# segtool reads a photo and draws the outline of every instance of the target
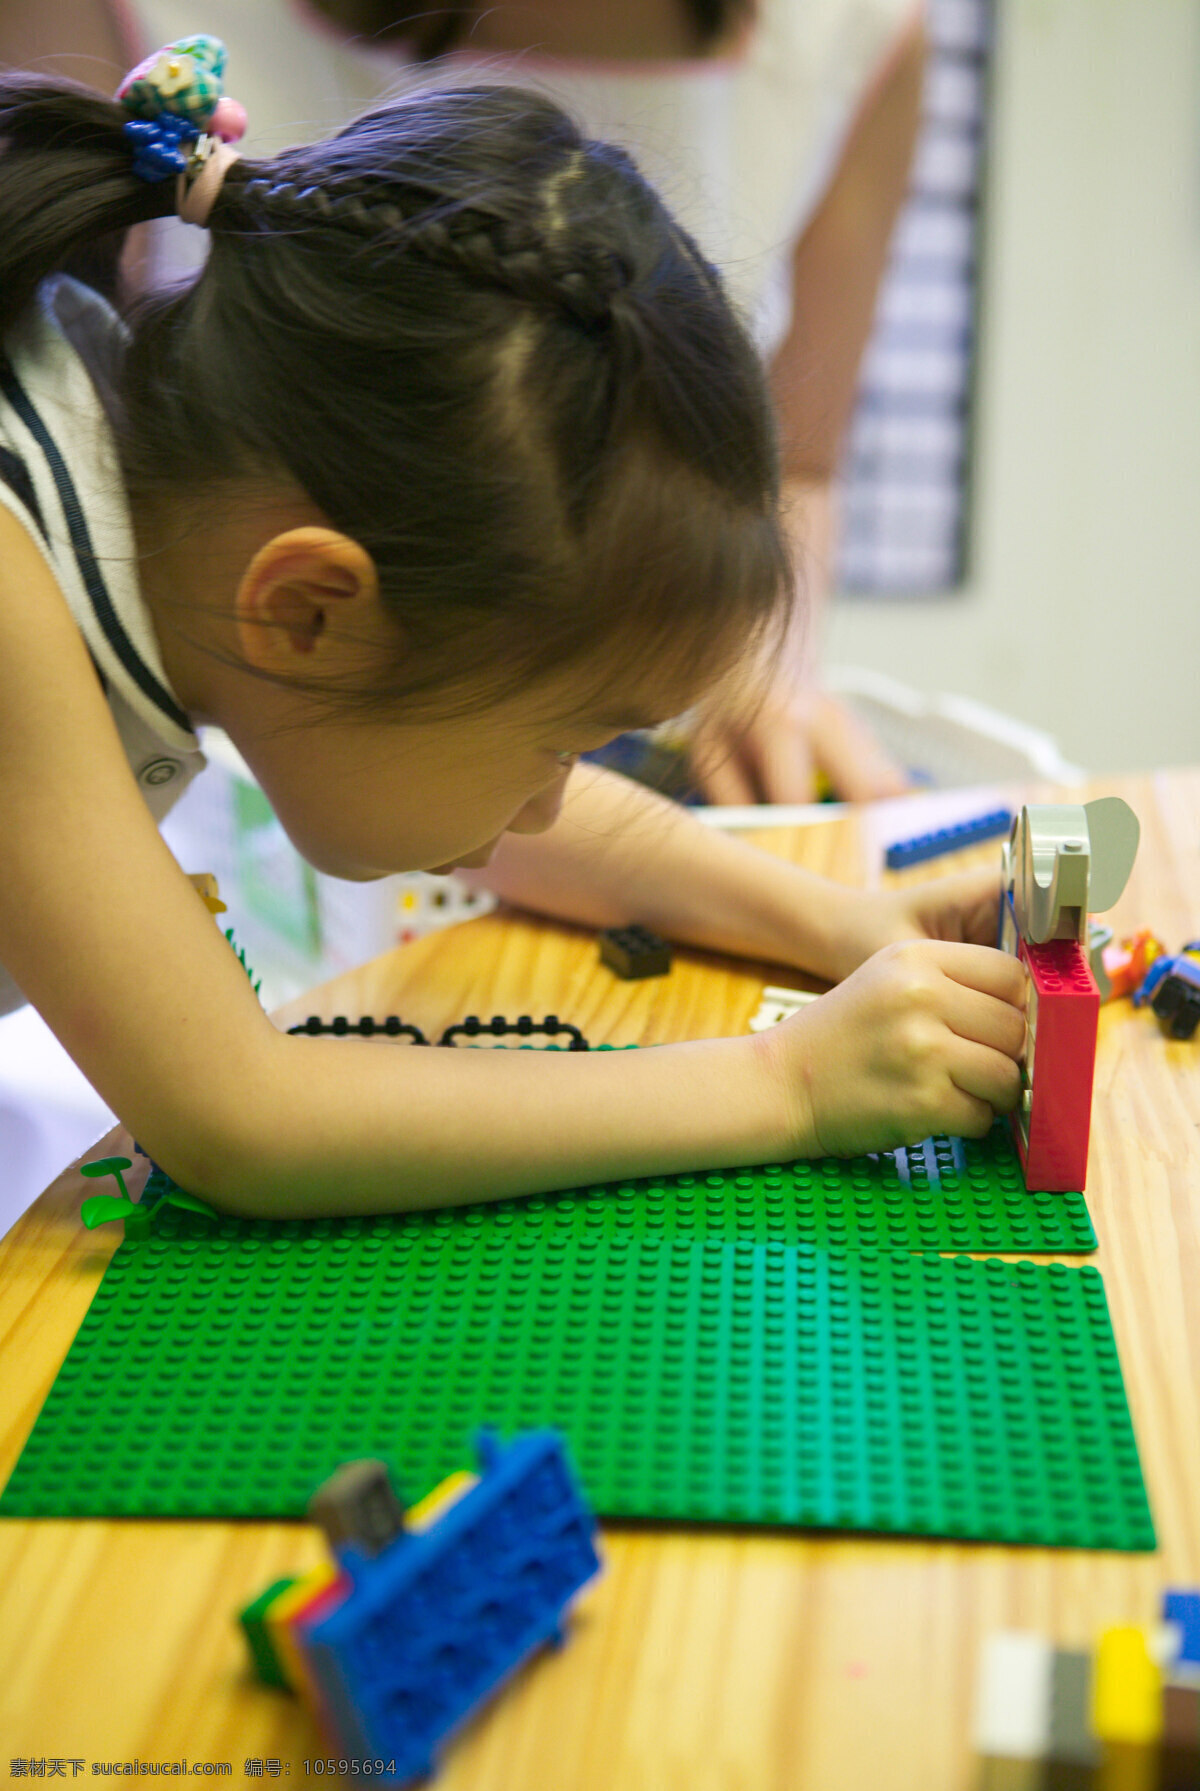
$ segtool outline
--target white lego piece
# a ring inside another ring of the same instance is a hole
[[[753,1032],[764,1031],[790,1017],[802,1007],[818,999],[817,993],[800,991],[769,985],[763,991],[759,1008],[749,1021],[749,1029]]]
[[[848,811],[847,804],[836,802],[793,805],[769,804],[737,806],[697,805],[688,811],[700,822],[721,831],[732,832],[824,824],[844,816]]]
[[[974,1719],[974,1743],[977,1753],[993,1758],[1036,1759],[1045,1754],[1050,1734],[1051,1692],[1054,1647],[1046,1638],[1028,1631],[998,1631],[986,1638],[981,1656]]]
[[[1148,1647],[1152,1658],[1164,1673],[1169,1673],[1178,1664],[1184,1641],[1183,1625],[1174,1621],[1161,1621],[1148,1632]]]

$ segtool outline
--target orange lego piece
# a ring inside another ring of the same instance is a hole
[[[1102,962],[1111,984],[1109,999],[1118,999],[1131,995],[1140,986],[1150,966],[1164,952],[1164,946],[1147,928],[1137,932],[1105,947],[1102,953]]]

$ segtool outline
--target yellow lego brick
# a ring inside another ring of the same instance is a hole
[[[416,1531],[423,1531],[432,1527],[448,1509],[477,1484],[479,1476],[466,1470],[460,1470],[448,1476],[414,1505],[405,1511],[406,1527]]]
[[[1163,1718],[1162,1672],[1151,1655],[1145,1633],[1134,1626],[1109,1629],[1102,1636],[1096,1653],[1092,1697],[1092,1727],[1100,1741],[1148,1746],[1161,1738]]]
[[[189,874],[188,878],[211,913],[215,915],[227,911],[227,905],[220,899],[218,886],[216,877],[210,873]]]
[[[302,1654],[291,1628],[291,1620],[320,1593],[340,1577],[342,1571],[336,1562],[323,1562],[299,1578],[272,1603],[264,1615],[267,1631],[289,1687],[303,1696],[307,1691],[309,1680]]]
[[[323,1740],[335,1753],[340,1747],[337,1724],[327,1704],[320,1680],[311,1663],[305,1646],[303,1624],[317,1609],[328,1605],[330,1591],[336,1589],[341,1596],[349,1591],[349,1581],[336,1572],[326,1583],[311,1590],[307,1599],[294,1607],[285,1619],[285,1631],[287,1638],[287,1657],[284,1663],[289,1682],[316,1719]]]

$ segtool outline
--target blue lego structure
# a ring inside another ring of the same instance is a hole
[[[297,1619],[293,1631],[337,1735],[339,1749],[350,1757],[388,1762],[387,1779],[401,1784],[433,1773],[436,1747],[538,1647],[563,1641],[562,1618],[570,1600],[599,1570],[594,1520],[574,1484],[556,1432],[526,1432],[506,1446],[485,1430],[476,1439],[481,1479],[422,1534],[404,1530],[378,1552],[367,1552],[353,1541],[333,1538],[336,1557],[351,1586],[340,1602]]]
[[[1160,956],[1151,965],[1143,982],[1133,997],[1134,1005],[1139,1007],[1149,1003],[1170,1036],[1180,1039],[1191,1039],[1200,1023],[1200,962],[1196,955],[1196,941],[1176,956]]]
[[[1200,1667],[1200,1591],[1169,1591],[1165,1593],[1163,1603],[1163,1621],[1179,1625],[1181,1633],[1181,1644],[1177,1661],[1189,1666]]]
[[[997,809],[971,820],[895,843],[887,848],[885,862],[888,869],[902,869],[976,844],[1009,832],[1014,817],[1008,809]]]

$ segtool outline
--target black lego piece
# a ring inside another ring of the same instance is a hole
[[[1151,1001],[1151,1007],[1171,1037],[1183,1040],[1190,1039],[1200,1024],[1200,964],[1182,954],[1155,988]]]
[[[500,1014],[487,1021],[472,1015],[446,1028],[437,1043],[441,1046],[452,1046],[457,1036],[468,1038],[543,1035],[551,1039],[562,1037],[567,1041],[565,1048],[576,1052],[589,1050],[589,1043],[579,1028],[550,1014],[538,1022],[526,1014],[511,1022]],[[313,1014],[305,1022],[289,1028],[289,1035],[323,1036],[408,1037],[417,1045],[430,1045],[429,1041],[419,1028],[393,1015],[378,1021],[367,1015],[355,1021],[339,1015],[328,1022]]]
[[[501,1015],[496,1015],[488,1022],[470,1014],[460,1023],[453,1024],[444,1031],[438,1043],[443,1046],[451,1046],[458,1035],[473,1040],[485,1035],[494,1037],[511,1036],[529,1037],[537,1032],[555,1040],[560,1034],[569,1039],[568,1049],[572,1051],[586,1051],[590,1046],[579,1028],[570,1023],[561,1021],[554,1015],[548,1015],[541,1021],[535,1021],[527,1014],[511,1022]]]
[[[600,960],[618,976],[628,981],[668,974],[671,968],[671,951],[666,941],[638,924],[625,927],[608,929],[600,932]]]
[[[353,1035],[368,1038],[378,1035],[394,1038],[401,1036],[410,1037],[417,1045],[428,1045],[429,1041],[419,1028],[392,1014],[379,1022],[369,1015],[352,1022],[345,1016],[337,1016],[331,1021],[323,1021],[318,1015],[311,1015],[304,1022],[288,1029],[289,1036],[300,1034],[311,1036],[342,1036]]]

